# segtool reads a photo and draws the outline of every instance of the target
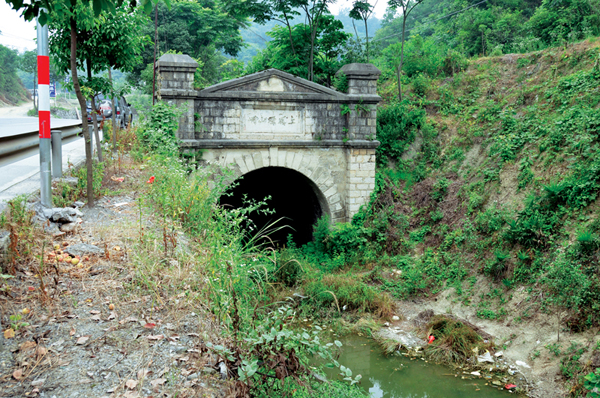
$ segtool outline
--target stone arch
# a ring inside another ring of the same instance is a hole
[[[329,206],[323,194],[317,185],[301,172],[287,167],[275,166],[264,166],[250,170],[234,180],[235,184],[230,185],[226,194],[220,198],[220,204],[228,208],[239,208],[247,206],[248,200],[260,202],[269,196],[266,207],[274,212],[252,212],[248,214],[249,223],[246,228],[250,236],[261,230],[270,230],[269,237],[264,243],[281,245],[286,243],[290,234],[296,244],[300,245],[310,242],[313,238],[313,227],[324,214],[330,216]]]
[[[221,167],[232,167],[235,174],[236,179],[250,172],[265,167],[281,167],[296,171],[303,175],[310,184],[318,197],[324,213],[328,215],[331,221],[343,221],[335,219],[334,212],[343,210],[342,196],[337,182],[329,169],[323,163],[319,153],[312,150],[303,150],[272,147],[258,150],[237,151],[227,151],[221,156],[216,156]],[[206,153],[203,157],[207,160],[212,160],[213,156]]]

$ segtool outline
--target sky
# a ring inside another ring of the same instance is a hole
[[[36,49],[36,44],[34,40],[36,36],[35,26],[35,22],[27,22],[5,2],[0,0],[0,44],[19,50],[20,52]],[[382,18],[385,12],[387,5],[387,0],[369,0],[371,4],[375,5],[374,15],[378,18]],[[334,14],[338,14],[341,9],[350,8],[354,0],[339,0],[330,6],[330,11]]]
[[[4,1],[0,0],[0,44],[19,50],[21,52],[28,50],[32,50],[36,49],[35,39],[36,37],[35,22],[26,22],[20,15],[20,11],[19,13],[15,11]]]
[[[385,13],[387,6],[387,0],[368,0],[370,4],[375,6],[374,16],[380,19],[382,19]],[[353,0],[337,0],[334,4],[330,5],[329,8],[333,15],[337,15],[341,9],[348,9],[352,8]]]

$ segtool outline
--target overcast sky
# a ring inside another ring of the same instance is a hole
[[[18,49],[19,51],[32,50],[36,48],[36,44],[34,40],[36,38],[35,23],[31,22],[27,22],[15,11],[4,1],[0,1],[0,44],[2,44],[9,47]]]
[[[0,44],[17,49],[21,52],[28,50],[32,50],[36,48],[36,44],[34,40],[36,37],[35,22],[27,22],[5,2],[0,0]],[[375,9],[374,13],[377,18],[382,18],[385,12],[387,5],[387,0],[370,0],[370,4],[375,4]],[[354,0],[339,0],[330,7],[330,11],[334,14],[338,14],[341,9],[350,8]]]

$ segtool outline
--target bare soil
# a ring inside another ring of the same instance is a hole
[[[201,352],[205,340],[218,341],[218,328],[211,317],[197,301],[187,299],[184,293],[171,297],[157,296],[132,281],[133,268],[131,261],[134,240],[139,239],[136,196],[135,191],[127,196],[103,197],[93,209],[82,208],[84,221],[77,232],[51,241],[65,251],[74,243],[90,243],[104,250],[104,254],[83,258],[78,265],[57,264],[58,273],[52,270],[44,276],[45,291],[41,290],[37,261],[19,265],[15,279],[8,279],[12,289],[7,295],[0,295],[0,314],[6,319],[11,315],[22,315],[18,323],[28,323],[17,328],[16,336],[0,340],[0,397],[149,397],[222,397],[228,395],[229,382],[221,379],[214,366],[217,359]],[[11,325],[3,324],[3,331]]]

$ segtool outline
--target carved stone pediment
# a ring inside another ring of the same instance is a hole
[[[321,97],[333,99],[340,99],[346,95],[337,91],[296,76],[274,69],[269,69],[264,71],[259,72],[222,83],[214,85],[199,91],[200,96],[215,94],[235,95],[236,92],[241,95],[255,93],[271,97],[295,95],[304,96],[308,95],[312,96],[316,95]]]

